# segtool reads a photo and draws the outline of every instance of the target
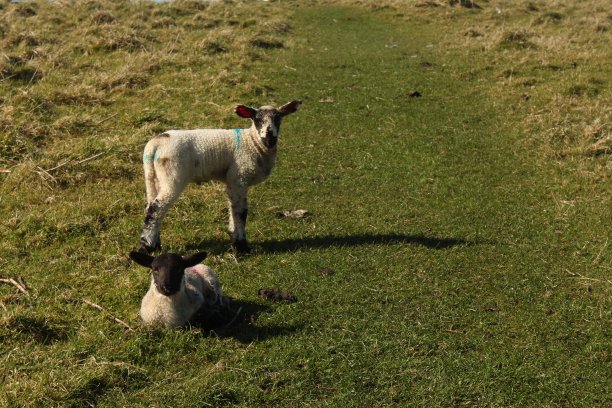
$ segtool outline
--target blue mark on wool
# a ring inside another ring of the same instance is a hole
[[[241,141],[241,129],[233,129],[235,138],[236,140],[236,146],[235,150],[237,151],[240,149]]]
[[[153,156],[152,156],[149,154],[144,154],[143,156],[143,160],[144,164],[149,164],[152,162],[156,162],[158,159],[158,153],[159,152],[155,151]]]

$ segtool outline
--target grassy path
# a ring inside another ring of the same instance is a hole
[[[362,401],[367,404],[496,405],[596,404],[606,399],[604,374],[606,365],[604,292],[594,296],[582,282],[572,279],[568,271],[592,276],[595,253],[575,256],[576,245],[593,245],[594,252],[602,248],[606,234],[606,210],[586,209],[570,217],[560,214],[554,199],[555,181],[552,169],[538,166],[538,157],[520,144],[518,128],[504,122],[508,117],[487,87],[494,74],[464,79],[462,73],[475,64],[470,57],[438,48],[443,35],[423,25],[393,24],[369,14],[334,8],[301,11],[295,19],[299,38],[305,39],[298,54],[288,61],[278,60],[280,87],[288,100],[293,90],[303,90],[306,98],[305,110],[286,129],[286,149],[276,179],[266,188],[288,207],[308,206],[316,215],[310,227],[297,230],[296,248],[303,244],[294,278],[305,281],[295,289],[305,294],[304,325],[316,323],[312,334],[317,340],[301,358],[308,358],[310,371],[333,391],[319,390],[326,401]],[[332,268],[338,272],[327,284],[307,272],[316,266]],[[586,216],[596,223],[590,231],[579,226]],[[285,240],[265,247],[283,247]],[[423,97],[408,97],[413,90]]]
[[[3,269],[23,272],[31,288],[31,298],[9,294],[10,286],[1,288],[7,311],[0,326],[2,357],[0,404],[19,406],[38,401],[41,406],[331,406],[336,407],[421,406],[605,406],[611,403],[608,391],[610,360],[609,328],[610,212],[574,172],[562,173],[521,140],[521,110],[492,91],[499,63],[491,56],[445,47],[446,27],[456,20],[396,19],[388,11],[368,12],[356,8],[295,6],[287,48],[258,50],[247,48],[251,33],[260,40],[258,21],[243,22],[208,21],[207,9],[192,19],[193,1],[181,6],[140,4],[141,12],[153,7],[151,29],[158,39],[144,44],[160,52],[168,64],[143,72],[143,88],[115,94],[109,108],[95,105],[92,109],[103,118],[122,111],[114,126],[83,140],[54,140],[56,156],[62,148],[85,158],[109,146],[124,149],[80,168],[67,170],[65,185],[53,186],[50,203],[45,185],[37,193],[19,192],[2,203],[12,215],[3,248],[20,256],[3,259]],[[83,304],[82,297],[99,303],[136,328],[138,305],[150,282],[141,269],[129,263],[124,254],[136,242],[142,215],[142,184],[138,149],[153,130],[211,118],[228,127],[243,125],[216,103],[241,97],[246,104],[272,98],[277,104],[301,97],[305,104],[283,124],[278,164],[270,180],[250,192],[249,234],[255,254],[238,260],[227,251],[223,194],[220,186],[190,187],[165,220],[163,242],[177,253],[203,249],[242,316],[227,331],[211,332],[202,329],[123,332],[112,320]],[[297,295],[298,303],[267,303],[257,296],[258,288],[277,287]],[[277,210],[306,208],[314,215],[300,220],[276,219]],[[203,45],[224,68],[218,77],[199,50]],[[284,33],[286,9],[278,8],[274,28]],[[250,51],[250,59],[242,61],[221,46]],[[112,50],[99,54],[121,62],[121,51]],[[210,84],[200,78],[215,78],[216,94],[206,94]],[[166,50],[168,32],[177,40]],[[187,28],[173,32],[174,22]],[[113,194],[98,196],[100,187]]]

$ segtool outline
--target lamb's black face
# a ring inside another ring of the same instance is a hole
[[[280,130],[280,125],[283,117],[296,111],[302,102],[298,100],[295,100],[277,108],[270,106],[264,106],[257,109],[244,105],[240,105],[236,106],[235,111],[240,117],[247,118],[252,120],[262,142],[266,147],[270,149],[275,147],[277,143]]]
[[[169,254],[163,254],[155,258],[151,264],[151,266],[154,282],[157,289],[162,295],[169,296],[175,294],[180,290],[182,280],[184,275],[184,271],[187,266],[182,257],[176,254],[167,253]]]
[[[152,269],[153,278],[156,289],[162,294],[166,296],[172,295],[180,291],[185,269],[196,265],[208,256],[205,252],[201,252],[190,255],[182,256],[171,253],[167,253],[154,257],[146,253],[135,251],[131,251],[129,256],[132,260],[140,265]]]
[[[268,148],[273,148],[277,144],[282,116],[275,108],[269,107],[263,107],[258,109],[253,119],[253,121],[261,139],[263,144]]]

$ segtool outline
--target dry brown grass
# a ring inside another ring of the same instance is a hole
[[[218,83],[233,85],[235,97],[252,94],[257,87],[244,80],[251,62],[262,59],[267,49],[285,46],[284,37],[289,30],[286,11],[272,4],[254,9],[247,3],[237,2],[231,7],[197,1],[176,1],[165,4],[143,3],[131,4],[102,0],[84,0],[73,2],[2,3],[0,11],[0,101],[0,168],[12,168],[29,161],[47,163],[55,150],[64,152],[72,150],[71,137],[92,137],[101,131],[107,132],[112,122],[104,120],[114,111],[135,108],[134,101],[146,100],[154,104],[182,92],[198,92],[214,103],[207,106],[209,114],[217,115],[217,121],[228,115],[217,107]],[[156,126],[149,125],[144,129],[114,128],[125,144],[125,134],[136,135],[129,140],[140,141],[142,131],[155,131]],[[195,83],[195,89],[182,90],[172,87],[179,77],[188,78],[181,83]],[[58,148],[49,143],[59,143]]]
[[[207,102],[197,108],[222,125],[231,101],[217,99],[219,85],[229,89],[234,98],[270,96],[275,90],[248,74],[251,64],[264,59],[268,50],[291,46],[290,26],[286,9],[271,4],[267,7],[250,7],[248,2],[237,2],[231,7],[194,1],[177,1],[167,4],[140,3],[128,4],[103,0],[3,4],[0,14],[0,79],[3,86],[0,96],[0,168],[10,168],[26,160],[48,163],[61,158],[52,152],[64,152],[72,137],[93,138],[104,131],[111,140],[134,143],[172,123],[178,114],[171,107],[163,122],[150,121],[134,127],[116,126],[106,120],[113,111],[135,108],[134,101],[145,99],[154,105],[187,91],[205,95]],[[517,0],[500,4],[485,0],[476,3],[480,8],[461,7],[461,2],[384,0],[376,3],[360,0],[321,1],[349,4],[380,12],[390,13],[407,21],[435,22],[448,28],[443,47],[473,56],[476,62],[469,71],[454,74],[461,78],[474,77],[487,70],[495,70],[497,80],[488,84],[488,90],[514,107],[507,112],[514,113],[522,109],[525,141],[537,144],[548,157],[610,157],[610,68],[599,63],[610,59],[608,48],[612,34],[609,12],[596,0],[576,3]],[[179,76],[183,83],[197,84],[194,89],[184,90],[172,85]],[[603,171],[610,167],[609,161],[603,160]],[[46,147],[59,141],[59,146]]]
[[[90,85],[82,84],[78,84],[74,86],[64,89],[57,89],[49,94],[52,103],[60,105],[77,105],[81,106],[94,105],[100,105],[105,103],[104,93]]]

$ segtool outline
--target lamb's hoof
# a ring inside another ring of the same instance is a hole
[[[149,254],[150,254],[156,251],[161,250],[161,244],[158,240],[158,243],[154,246],[150,246],[142,239],[141,239],[139,247],[135,250],[138,252]]]
[[[137,252],[141,253],[150,254],[150,252],[148,248],[145,244],[141,243],[140,244],[140,245],[134,249]]]
[[[247,254],[251,252],[251,250],[246,240],[239,240],[234,242],[233,242],[232,246],[237,253],[242,254]]]

